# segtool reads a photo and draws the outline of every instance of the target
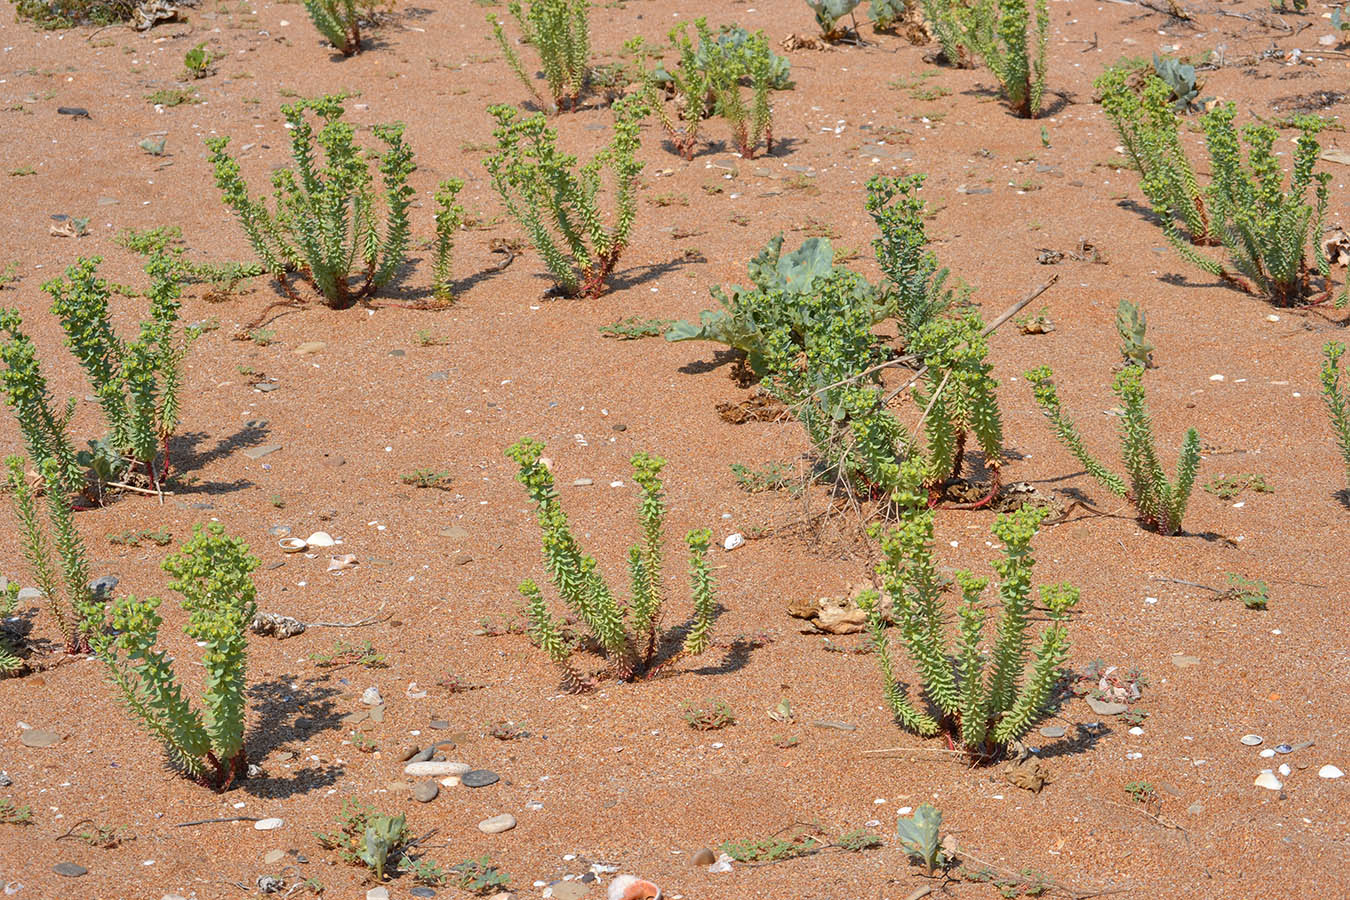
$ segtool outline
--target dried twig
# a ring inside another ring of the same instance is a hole
[[[182,823],[178,823],[173,827],[189,827],[207,824],[241,822],[256,822],[262,819],[258,817],[240,816],[199,820]]]

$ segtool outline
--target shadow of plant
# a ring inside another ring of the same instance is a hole
[[[257,716],[245,739],[249,758],[265,768],[263,774],[245,780],[240,787],[250,795],[268,798],[288,798],[335,784],[344,769],[330,764],[307,765],[287,771],[284,776],[277,773],[278,762],[264,766],[266,758],[284,745],[292,743],[302,744],[321,732],[340,729],[342,715],[336,704],[338,688],[315,679],[301,682],[285,675],[272,680],[253,685],[248,690],[249,701]]]

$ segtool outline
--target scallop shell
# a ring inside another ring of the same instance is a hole
[[[307,546],[307,542],[299,538],[287,537],[279,540],[278,544],[282,551],[286,553],[296,553],[305,550]]]

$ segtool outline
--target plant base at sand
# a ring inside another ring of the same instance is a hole
[[[1003,546],[1003,557],[992,564],[1000,579],[997,589],[1000,611],[993,640],[986,648],[984,638],[988,613],[981,599],[989,580],[961,570],[953,575],[963,597],[955,612],[959,634],[950,650],[945,626],[950,617],[941,601],[945,586],[934,559],[933,512],[926,507],[918,486],[919,468],[907,463],[905,477],[909,487],[900,498],[904,512],[898,527],[876,530],[885,557],[877,569],[893,604],[893,617],[936,718],[909,698],[896,674],[882,608],[875,591],[858,600],[867,613],[867,625],[883,677],[885,699],[893,714],[907,727],[925,737],[943,732],[977,759],[990,760],[1021,738],[1043,715],[1068,652],[1067,621],[1080,593],[1068,583],[1043,586],[1039,593],[1049,620],[1035,649],[1029,649],[1029,628],[1033,610],[1031,542],[1048,511],[1028,506],[996,520],[992,530]]]
[[[195,780],[221,792],[246,774],[248,762],[244,745],[247,632],[256,610],[256,592],[251,576],[259,563],[242,541],[225,536],[222,524],[213,523],[198,527],[179,551],[165,559],[161,567],[174,579],[168,585],[182,595],[182,606],[187,615],[186,634],[194,641],[204,644],[201,675],[193,674],[202,684],[200,709],[189,700],[169,654],[156,646],[160,625],[159,598],[120,597],[112,603],[108,622],[90,629],[90,642],[96,655],[107,664],[109,676],[129,712],[163,745],[171,761]]]
[[[707,530],[690,531],[686,536],[693,601],[693,621],[678,651],[661,660],[663,637],[661,630],[664,594],[662,573],[665,502],[660,473],[665,460],[642,452],[632,458],[635,480],[642,490],[639,511],[643,539],[629,550],[630,599],[620,603],[598,570],[596,560],[580,549],[561,507],[550,469],[540,457],[544,444],[525,438],[508,449],[506,454],[521,467],[517,476],[536,505],[546,568],[566,606],[585,628],[587,640],[607,658],[612,675],[622,680],[648,675],[682,657],[704,653],[711,644],[711,630],[717,606],[714,583],[705,557],[711,536]],[[566,688],[573,691],[585,690],[591,683],[572,663],[571,656],[582,640],[565,632],[559,620],[549,611],[539,588],[532,579],[521,584],[531,636],[561,670]]]
[[[290,132],[294,169],[278,169],[272,177],[276,207],[270,211],[263,199],[251,197],[238,162],[226,152],[230,137],[214,137],[206,139],[217,187],[242,226],[259,261],[272,274],[292,301],[300,300],[288,278],[293,275],[312,284],[331,308],[346,308],[391,282],[404,262],[410,238],[409,208],[415,194],[407,179],[415,168],[412,150],[404,141],[402,123],[376,125],[371,129],[384,148],[376,153],[356,145],[356,127],[343,120],[345,94],[296,101],[281,108]],[[372,160],[377,164],[384,194],[384,228],[378,225]],[[306,112],[319,118],[317,133]],[[316,161],[316,149],[322,149],[323,163]]]

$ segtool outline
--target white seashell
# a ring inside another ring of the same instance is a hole
[[[744,536],[739,533],[733,533],[728,535],[724,542],[724,550],[731,551],[745,544]]]
[[[305,540],[299,538],[287,537],[278,541],[278,545],[284,553],[295,553],[303,551],[307,548],[307,544]]]
[[[1259,756],[1262,758],[1272,758],[1275,754],[1275,750],[1271,748],[1267,748],[1260,751]]]
[[[306,543],[311,547],[322,548],[326,548],[334,546],[336,542],[327,532],[319,531],[312,534],[306,539]]]
[[[284,819],[272,817],[262,819],[254,823],[254,828],[261,831],[274,830],[281,827],[284,823]]]
[[[1254,781],[1255,786],[1271,790],[1280,790],[1284,786],[1271,770],[1262,770],[1261,774]]]
[[[1247,734],[1240,739],[1241,743],[1247,746],[1257,746],[1264,742],[1261,736],[1254,734]]]
[[[1318,772],[1319,777],[1326,779],[1338,779],[1344,776],[1344,772],[1334,765],[1328,764],[1320,768]]]
[[[459,762],[439,761],[420,761],[407,764],[404,770],[405,774],[412,776],[424,777],[449,776],[459,777],[471,770],[471,766]]]
[[[1288,764],[1283,764],[1279,766],[1277,771],[1281,776],[1288,777],[1292,771]]]
[[[418,683],[414,681],[409,683],[405,693],[409,699],[418,699],[425,698],[428,694],[427,690],[419,688]]]

